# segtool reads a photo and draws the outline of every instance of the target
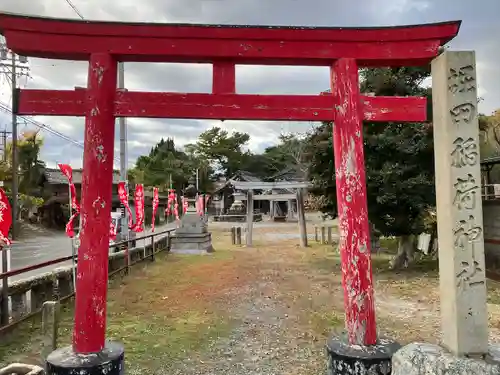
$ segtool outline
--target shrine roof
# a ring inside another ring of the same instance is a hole
[[[44,168],[44,176],[48,184],[53,185],[63,184],[67,184],[68,181],[64,174],[57,168]],[[73,169],[73,180],[75,184],[81,184],[82,180],[82,169]],[[118,184],[120,180],[120,176],[119,171],[114,170],[113,175],[113,184]]]

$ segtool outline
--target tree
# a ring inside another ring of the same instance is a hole
[[[26,131],[18,138],[18,158],[19,208],[18,213],[23,216],[29,215],[30,212],[37,209],[43,203],[41,187],[39,183],[44,172],[45,168],[45,163],[39,159],[40,152],[43,145],[43,140],[38,131]],[[10,141],[6,146],[4,158],[0,163],[0,180],[7,182],[6,187],[7,191],[11,192],[12,172],[12,144]]]
[[[479,128],[482,136],[481,153],[481,157],[495,156],[500,153],[500,109],[496,109],[491,115],[487,116],[483,114],[479,114]]]
[[[212,164],[215,171],[219,174],[228,178],[232,175],[239,169],[243,169],[244,160],[251,154],[243,151],[243,147],[246,146],[250,138],[247,133],[234,132],[230,135],[227,131],[218,127],[214,127],[202,133],[201,133],[196,143],[187,146],[197,158],[205,160]]]
[[[412,260],[414,251],[413,236],[424,231],[426,214],[435,206],[435,195],[432,127],[428,124],[412,123],[397,124],[393,123],[376,123],[364,122],[364,146],[367,183],[367,197],[370,222],[385,236],[396,236],[400,237],[398,253],[393,262],[393,267],[397,268]],[[361,91],[387,96],[430,96],[430,89],[420,86],[430,73],[429,68],[381,68],[362,70],[361,75]],[[312,194],[324,194],[327,198],[322,211],[335,215],[337,210],[336,202],[335,179],[332,140],[332,123],[324,123],[309,137],[309,156],[311,160],[311,175],[314,185]]]
[[[141,183],[147,186],[151,186],[158,187],[162,192],[166,191],[171,187],[181,191],[187,185],[189,178],[195,174],[197,169],[201,171],[200,177],[200,190],[207,190],[210,186],[210,182],[207,177],[211,171],[206,162],[202,159],[195,157],[189,149],[185,152],[177,149],[173,139],[162,139],[155,146],[151,148],[149,155],[139,157],[134,168],[128,172],[130,181],[134,183]]]
[[[290,170],[296,173],[300,177],[305,180],[309,180],[310,161],[306,152],[308,145],[306,141],[307,135],[289,134],[281,134],[279,137],[279,143],[275,146],[268,147],[263,154],[269,159],[269,164],[277,168],[276,173],[285,170]]]
[[[24,132],[18,146],[19,166],[20,173],[19,192],[31,196],[39,196],[41,193],[39,182],[44,173],[45,167],[45,163],[38,158],[43,144],[43,138],[39,135],[39,131]]]

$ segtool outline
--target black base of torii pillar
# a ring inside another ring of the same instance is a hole
[[[348,344],[347,336],[344,334],[330,338],[326,346],[327,356],[327,375],[391,375],[391,360],[394,353],[401,348],[401,345],[392,340],[380,338],[376,345],[366,346]]]
[[[125,363],[124,358],[124,348],[121,343],[107,341],[103,350],[99,353],[83,354],[76,354],[71,346],[60,348],[50,353],[46,360],[46,375],[73,375],[77,374],[94,375],[122,375],[125,373],[124,368]]]

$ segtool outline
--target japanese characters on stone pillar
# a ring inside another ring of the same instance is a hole
[[[482,354],[488,351],[488,318],[486,300],[486,293],[480,163],[475,54],[471,51],[445,52],[432,62],[432,75],[433,117],[439,256],[440,291],[443,345],[456,355]]]

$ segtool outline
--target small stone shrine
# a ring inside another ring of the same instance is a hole
[[[207,231],[207,226],[204,220],[196,211],[196,197],[198,192],[194,185],[194,180],[190,178],[188,187],[184,191],[184,198],[187,199],[188,205],[187,211],[182,218],[180,227],[176,229],[175,233],[171,239],[171,247],[170,251],[174,253],[195,254],[206,254],[214,251],[212,244],[211,233]]]

